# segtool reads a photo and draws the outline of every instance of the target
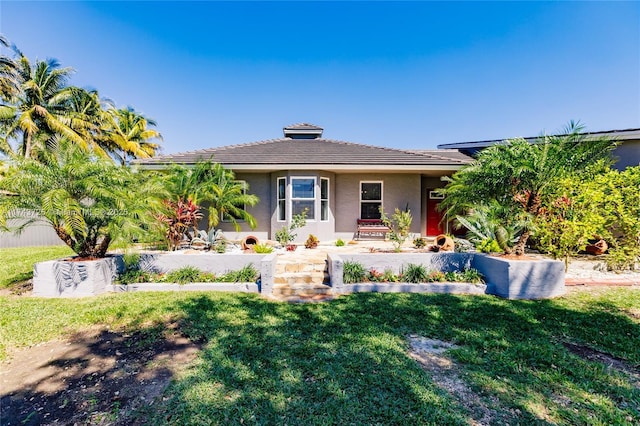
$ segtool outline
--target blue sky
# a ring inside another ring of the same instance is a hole
[[[152,2],[105,1],[25,2],[0,0],[0,31],[32,59],[54,58],[76,70],[71,84],[94,88],[120,106],[129,105],[157,121],[164,138],[164,153],[169,153],[281,137],[284,125],[307,121],[324,127],[327,138],[399,148],[431,148],[444,143],[536,135],[560,130],[572,119],[581,121],[592,131],[640,127],[640,2]]]

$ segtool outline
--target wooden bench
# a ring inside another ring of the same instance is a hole
[[[375,236],[382,236],[386,241],[387,235],[391,230],[388,226],[384,225],[380,219],[357,219],[357,226],[356,239],[358,240],[362,239],[363,235],[366,235],[370,237]]]

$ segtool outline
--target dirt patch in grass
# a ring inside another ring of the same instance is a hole
[[[616,370],[629,377],[631,384],[635,387],[640,388],[640,369],[629,365],[626,361],[589,347],[568,342],[562,342],[563,346],[572,353],[584,359],[601,363],[605,365],[608,370]]]
[[[419,336],[411,335],[407,337],[410,345],[409,355],[419,363],[431,376],[435,384],[455,398],[458,402],[471,416],[471,424],[475,426],[499,424],[508,424],[517,414],[505,409],[495,397],[482,397],[475,392],[461,379],[459,367],[445,354],[447,350],[456,348],[454,344],[434,339],[430,339]]]
[[[14,353],[11,361],[0,365],[0,425],[86,424],[117,425],[144,424],[144,419],[137,419],[135,413],[155,404],[179,368],[192,361],[201,348],[177,333],[174,327],[164,326],[133,333],[128,333],[103,330],[79,333],[64,341],[48,342]]]

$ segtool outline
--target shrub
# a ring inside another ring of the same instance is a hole
[[[345,245],[345,244],[344,240],[340,239],[338,239],[335,244],[337,247],[341,247]]]
[[[253,282],[257,280],[259,276],[259,273],[252,264],[248,264],[239,270],[235,271],[231,271],[219,277],[216,281],[223,282]]]
[[[261,244],[255,244],[253,247],[254,252],[260,254],[268,254],[273,252],[273,247],[270,246],[264,243],[259,243]]]
[[[155,275],[149,272],[138,269],[131,269],[133,270],[128,270],[118,276],[116,282],[120,284],[128,284],[139,283],[152,282],[156,279]]]
[[[426,241],[424,238],[420,237],[415,239],[414,239],[413,243],[415,248],[420,249],[425,247],[426,245]]]
[[[382,282],[383,280],[383,274],[374,268],[370,268],[367,279],[372,282]]]
[[[385,213],[382,207],[380,207],[381,220],[384,225],[390,228],[389,237],[393,244],[396,252],[400,251],[403,244],[409,236],[410,227],[412,222],[412,216],[408,207],[403,212],[396,208],[394,214],[389,218]]]
[[[446,277],[444,273],[440,271],[434,270],[428,272],[426,281],[429,282],[442,282],[446,281]]]
[[[460,274],[460,278],[459,281],[467,282],[472,283],[482,283],[484,282],[482,274],[477,270],[473,268],[463,270]]]
[[[318,245],[319,241],[318,239],[315,235],[311,234],[308,237],[308,238],[305,243],[305,247],[308,249],[316,248]]]
[[[189,283],[194,282],[200,282],[201,275],[201,271],[197,268],[192,266],[187,266],[171,271],[164,275],[163,281],[167,282],[171,282],[181,284]]]
[[[125,267],[125,271],[131,271],[138,270],[139,268],[140,255],[138,253],[134,253],[128,252],[123,255],[123,262]]]
[[[428,273],[427,268],[423,265],[412,264],[410,263],[404,268],[403,275],[403,281],[411,283],[419,283],[427,281]]]
[[[350,284],[363,282],[367,276],[367,272],[364,267],[360,262],[345,261],[343,265],[343,282],[346,284]]]
[[[476,250],[483,253],[492,253],[501,252],[503,251],[497,241],[493,239],[485,239],[477,244],[476,246]]]
[[[281,246],[285,246],[292,242],[296,239],[297,234],[293,233],[294,230],[300,228],[304,227],[306,224],[306,218],[307,208],[301,213],[293,216],[290,226],[284,226],[275,233],[275,238]]]
[[[382,275],[382,281],[385,282],[398,282],[400,281],[400,277],[394,273],[392,269],[388,268],[386,269],[385,269]]]
[[[217,239],[213,247],[216,252],[222,254],[226,252],[227,246],[227,241],[224,239],[219,239],[218,241]]]

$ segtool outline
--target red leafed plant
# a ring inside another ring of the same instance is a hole
[[[158,219],[169,226],[166,235],[171,250],[175,250],[179,247],[180,243],[185,237],[190,241],[191,237],[188,232],[190,228],[197,232],[198,222],[203,216],[198,205],[189,200],[185,201],[181,199],[176,202],[168,201],[164,201],[167,208],[167,213],[159,215]]]

